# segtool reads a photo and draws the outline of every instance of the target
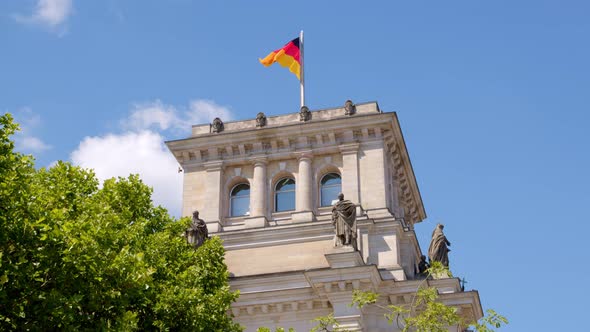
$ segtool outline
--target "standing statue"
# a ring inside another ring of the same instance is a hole
[[[207,226],[203,219],[199,219],[199,213],[197,209],[193,213],[193,219],[191,224],[189,228],[185,232],[185,236],[187,237],[187,241],[191,244],[196,248],[202,245],[205,241],[205,240],[209,238]]]
[[[336,237],[335,242],[335,247],[344,246],[350,246],[352,245],[355,250],[357,249],[356,240],[357,235],[356,232],[357,228],[356,221],[356,208],[355,204],[348,200],[344,200],[344,195],[339,192],[338,201],[333,207],[332,212],[332,223],[335,228],[335,233]]]
[[[451,250],[447,247],[451,245],[451,244],[444,235],[443,231],[444,225],[438,223],[435,229],[432,234],[432,238],[430,244],[428,252],[430,263],[437,261],[444,265],[445,267],[449,266],[448,252]]]

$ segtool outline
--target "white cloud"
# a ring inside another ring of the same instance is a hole
[[[167,130],[178,125],[179,121],[175,107],[163,104],[160,100],[155,100],[157,101],[146,103],[134,104],[131,113],[128,118],[122,121],[123,127],[135,130],[147,129],[156,127],[162,130]]]
[[[233,114],[228,108],[221,106],[217,104],[214,101],[201,99],[199,100],[194,100],[190,102],[189,110],[185,114],[184,124],[189,124],[189,130],[191,125],[196,124],[207,123],[211,122],[215,117],[219,117],[224,121],[229,121],[233,119]]]
[[[32,135],[33,130],[41,124],[41,117],[29,108],[26,107],[19,110],[14,114],[15,120],[20,126],[21,130],[14,135],[15,146],[16,150],[26,153],[36,153],[45,151],[51,149],[51,145],[44,142],[39,138]]]
[[[190,101],[188,109],[180,108],[162,103],[159,99],[152,102],[140,103],[134,104],[129,116],[120,122],[123,128],[133,130],[155,129],[164,131],[169,130],[179,133],[183,133],[190,132],[191,125],[211,122],[215,117],[219,117],[224,121],[228,121],[232,119],[233,115],[229,108],[221,106],[210,100],[199,99]]]
[[[229,108],[221,106],[212,100],[191,100],[188,107],[178,107],[166,104],[159,100],[133,104],[127,118],[121,120],[121,127],[124,133],[111,133],[100,136],[84,138],[76,150],[71,153],[70,157],[73,163],[88,168],[93,168],[100,181],[119,176],[125,177],[132,173],[139,174],[143,181],[154,188],[153,201],[157,204],[166,207],[172,215],[179,216],[181,212],[182,188],[183,173],[178,173],[178,163],[164,144],[164,132],[171,132],[175,135],[185,135],[189,133],[193,124],[210,123],[216,116],[225,121],[231,120],[233,116]]]
[[[67,19],[73,11],[72,0],[38,0],[38,1],[32,14],[27,16],[15,14],[14,17],[19,23],[36,24],[41,25],[53,29],[60,27]]]
[[[41,152],[46,150],[51,149],[51,146],[45,143],[39,139],[40,138],[23,136],[24,137],[16,137],[16,143],[17,149],[22,151],[37,152]]]
[[[164,139],[160,134],[150,131],[143,131],[139,132],[130,132],[119,134],[110,134],[98,137],[85,137],[76,150],[71,153],[70,157],[73,163],[88,168],[93,168],[97,176],[101,181],[118,176],[126,177],[130,174],[139,174],[143,181],[154,189],[152,198],[155,204],[165,206],[172,215],[180,216],[182,191],[182,173],[178,173],[178,163],[163,143]]]

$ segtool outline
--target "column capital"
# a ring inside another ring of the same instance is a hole
[[[358,152],[360,145],[359,143],[350,143],[352,144],[347,144],[339,146],[340,152],[343,154],[351,154],[358,153]]]
[[[301,151],[297,153],[297,160],[299,161],[307,159],[310,160],[313,158],[313,152],[310,150],[306,150],[308,151]]]
[[[208,172],[215,171],[219,171],[223,169],[223,162],[221,161],[209,161],[211,162],[206,162],[202,164],[206,171]]]
[[[262,166],[267,164],[268,162],[268,158],[264,156],[259,156],[261,157],[256,157],[252,159],[252,162],[254,166]]]

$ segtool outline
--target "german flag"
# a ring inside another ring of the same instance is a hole
[[[284,67],[288,67],[290,71],[296,75],[299,80],[300,78],[301,67],[300,52],[300,37],[294,39],[281,48],[272,52],[263,59],[258,59],[266,68],[276,62],[277,62]]]

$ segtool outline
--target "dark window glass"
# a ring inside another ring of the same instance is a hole
[[[338,200],[338,195],[341,191],[341,178],[339,174],[335,173],[330,173],[325,175],[322,179],[320,183],[321,189],[320,187],[321,206],[331,206],[333,200]]]
[[[250,191],[250,186],[247,184],[239,184],[232,189],[230,197],[230,216],[240,216],[249,215]]]
[[[285,178],[278,181],[275,187],[275,212],[295,210],[295,181],[289,178]]]

